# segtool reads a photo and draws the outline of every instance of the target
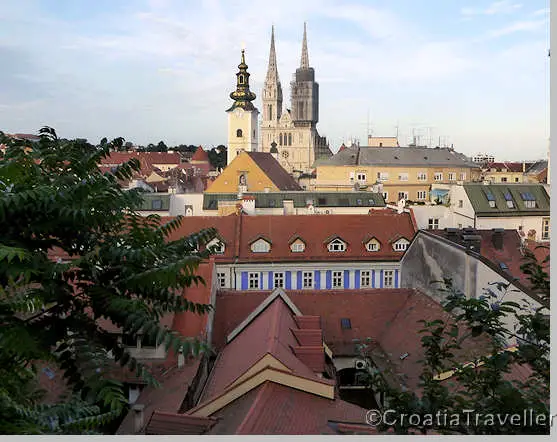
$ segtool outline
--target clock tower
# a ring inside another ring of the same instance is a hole
[[[256,97],[255,93],[251,92],[249,88],[249,78],[250,74],[246,71],[248,67],[245,61],[244,49],[241,53],[241,63],[238,65],[237,82],[236,90],[230,94],[230,98],[235,101],[227,111],[228,115],[228,143],[227,164],[230,164],[241,151],[253,152],[257,151],[258,143],[258,119],[259,111],[252,103]]]

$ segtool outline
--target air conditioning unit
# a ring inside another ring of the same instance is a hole
[[[354,365],[355,369],[360,370],[366,369],[368,366],[368,364],[366,360],[360,359],[356,359]]]

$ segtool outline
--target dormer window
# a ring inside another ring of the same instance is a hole
[[[520,194],[526,208],[536,208],[536,201],[534,196],[529,192],[524,192]]]
[[[255,253],[265,253],[269,252],[271,248],[271,244],[267,241],[261,238],[251,244],[251,251]]]
[[[340,239],[336,238],[330,242],[329,243],[327,247],[329,252],[342,252],[346,251],[346,243]]]
[[[504,194],[504,195],[506,202],[508,208],[514,208],[514,202],[511,195],[509,191],[507,190]]]
[[[393,244],[393,249],[396,251],[404,251],[407,249],[409,242],[409,241],[404,238],[401,238]]]
[[[485,192],[489,205],[491,208],[495,208],[496,206],[496,202],[495,198],[493,194],[490,190],[486,190]]]
[[[300,253],[305,251],[305,243],[300,239],[295,240],[290,246],[291,252],[296,253]]]
[[[225,249],[225,245],[223,241],[218,238],[216,238],[207,243],[207,249],[211,251],[211,254],[224,254]]]
[[[380,243],[379,242],[376,238],[372,238],[365,244],[366,250],[370,252],[374,252],[379,251],[380,247]]]

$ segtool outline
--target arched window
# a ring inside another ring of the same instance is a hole
[[[244,75],[240,74],[239,77],[239,84],[244,84]]]
[[[291,146],[292,144],[292,135],[290,132],[288,135],[288,145]]]
[[[243,136],[241,128],[240,130],[239,128],[236,132],[236,136],[239,138],[241,138]]]
[[[282,146],[283,144],[283,140],[282,133],[280,133],[279,136],[279,145]]]

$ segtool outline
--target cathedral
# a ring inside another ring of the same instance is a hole
[[[235,102],[227,112],[229,113],[228,148],[228,164],[232,161],[241,150],[271,152],[289,173],[297,172],[310,173],[315,160],[328,157],[332,155],[325,137],[321,137],[316,129],[319,113],[319,85],[315,80],[315,71],[309,64],[306,25],[304,25],[300,67],[296,71],[291,85],[291,109],[283,108],[283,93],[278,73],[273,26],[271,34],[271,42],[268,68],[261,97],[263,110],[260,125],[261,136],[256,144],[258,111],[252,103],[256,95],[249,90],[249,76],[243,54],[237,77],[237,90],[229,95]]]

